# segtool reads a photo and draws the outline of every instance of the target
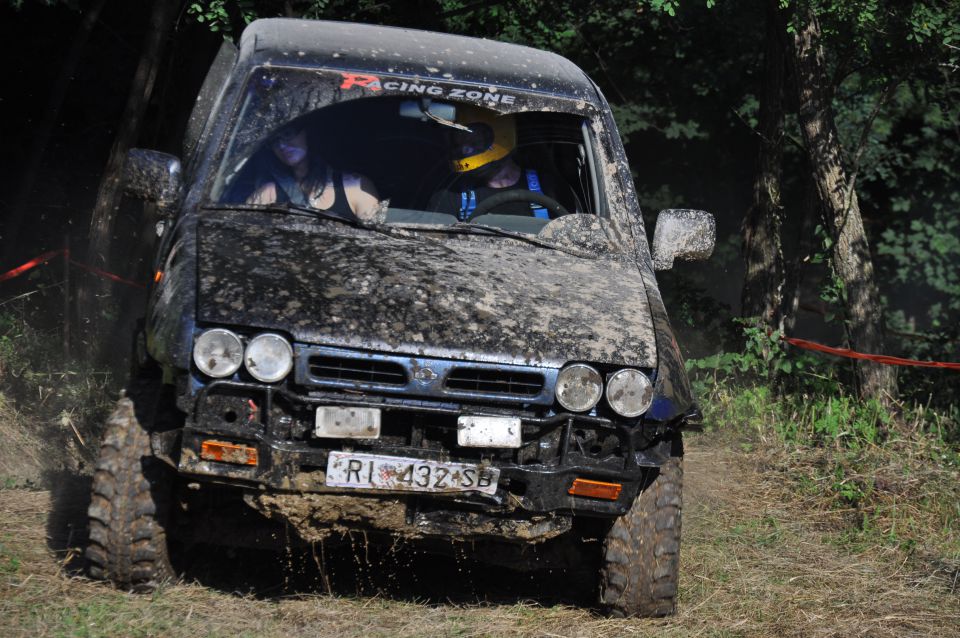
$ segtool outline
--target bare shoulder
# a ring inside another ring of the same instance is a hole
[[[252,204],[270,204],[276,202],[277,196],[276,184],[273,182],[267,182],[261,186],[249,196],[248,196],[245,203]]]

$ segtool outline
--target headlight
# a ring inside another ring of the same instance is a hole
[[[211,377],[218,378],[231,376],[240,367],[243,357],[243,346],[238,336],[229,330],[214,328],[204,332],[196,339],[193,351],[194,362],[203,373]]]
[[[602,379],[598,371],[586,364],[573,364],[562,369],[558,376],[556,390],[556,397],[561,406],[573,412],[581,412],[588,411],[596,405],[602,394]]]
[[[625,417],[635,417],[645,413],[652,403],[653,395],[652,383],[646,375],[636,369],[623,369],[610,376],[607,382],[606,397],[611,408],[619,414]]]
[[[293,353],[290,344],[281,336],[274,334],[261,334],[252,339],[247,346],[244,357],[244,364],[248,372],[257,380],[269,383],[278,381],[286,377],[292,368],[293,362]]]

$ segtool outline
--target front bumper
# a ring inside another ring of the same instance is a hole
[[[360,495],[398,497],[435,507],[506,515],[563,514],[608,517],[625,514],[637,494],[653,477],[670,452],[669,429],[657,424],[618,424],[605,417],[568,414],[540,415],[534,410],[335,392],[294,391],[283,387],[224,380],[209,383],[193,398],[184,427],[153,434],[154,452],[191,478],[281,492]],[[329,487],[324,483],[328,454],[335,450],[450,462],[490,464],[501,471],[496,494],[469,492],[421,493]],[[319,439],[312,436],[313,415],[320,405],[378,407],[385,422],[380,440]],[[460,415],[519,416],[522,424],[522,447],[514,449],[459,448],[456,443],[456,422]],[[202,441],[214,439],[257,448],[257,465],[209,461],[200,457]],[[575,478],[621,483],[623,487],[617,500],[605,500],[568,494]]]

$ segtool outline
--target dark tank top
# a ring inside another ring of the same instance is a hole
[[[338,171],[334,171],[332,177],[334,188],[334,203],[327,209],[323,211],[347,219],[356,219],[355,213],[351,210],[343,184],[343,177],[342,173]]]
[[[333,171],[331,178],[334,190],[334,202],[328,209],[316,209],[346,219],[356,219],[356,216],[351,209],[347,197],[343,183],[343,174],[339,171]],[[278,187],[277,189],[278,203],[284,203],[289,202],[299,206],[308,206],[305,196],[297,183],[288,173],[273,176]]]

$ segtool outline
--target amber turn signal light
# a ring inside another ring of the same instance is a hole
[[[580,478],[576,478],[568,491],[570,495],[611,500],[617,500],[622,489],[622,484],[589,480]]]
[[[202,441],[200,455],[202,459],[212,461],[255,466],[258,464],[258,453],[257,448],[248,446],[213,440]]]

